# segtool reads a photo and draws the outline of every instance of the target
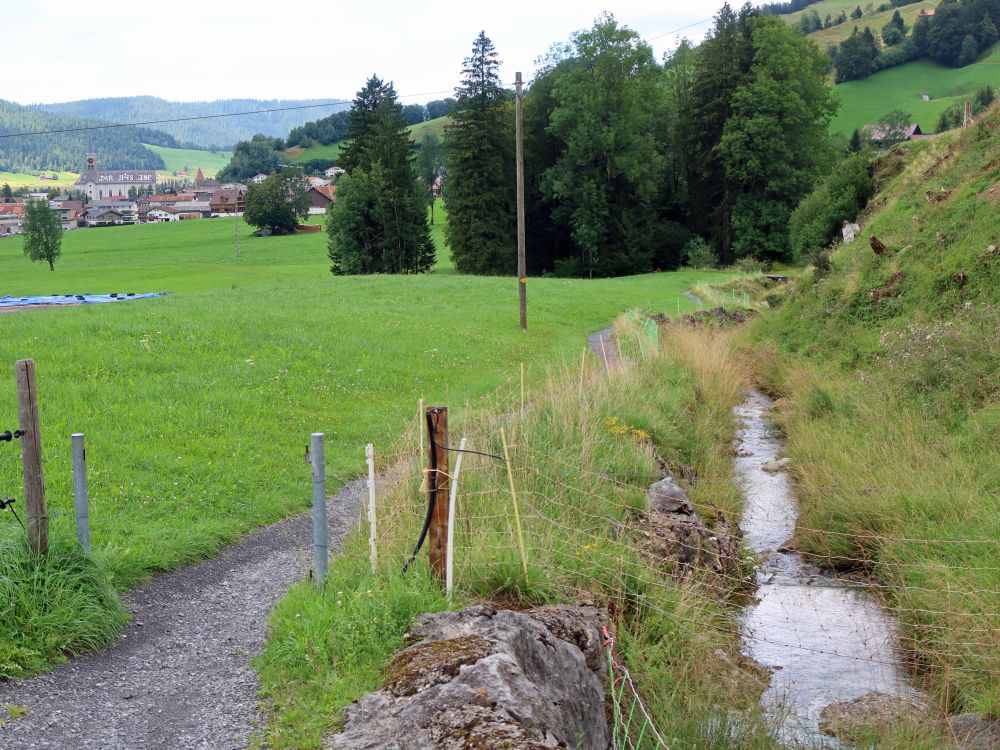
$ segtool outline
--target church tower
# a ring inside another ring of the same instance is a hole
[[[97,167],[95,150],[93,144],[92,135],[88,133],[88,150],[85,157],[85,171],[90,172],[96,171]]]

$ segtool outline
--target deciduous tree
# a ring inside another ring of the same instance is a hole
[[[47,200],[28,200],[22,225],[24,254],[33,262],[44,261],[49,264],[50,270],[54,270],[54,263],[60,257],[63,231],[60,218],[51,208]]]
[[[251,185],[247,191],[244,218],[249,224],[276,234],[284,234],[294,232],[300,220],[308,215],[309,203],[308,192],[301,169],[288,169],[280,173],[269,176],[261,183]]]

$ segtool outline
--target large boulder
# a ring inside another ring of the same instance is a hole
[[[406,637],[413,644],[398,653],[388,669],[384,686],[347,707],[344,731],[327,739],[326,748],[361,750],[376,748],[407,750],[434,748],[442,750],[477,747],[524,749],[571,747],[586,750],[604,750],[610,741],[605,711],[605,668],[600,645],[601,612],[592,607],[544,607],[522,613],[479,605],[460,611],[421,616]]]

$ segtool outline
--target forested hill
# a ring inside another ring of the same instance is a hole
[[[151,134],[131,128],[114,128],[12,137],[0,137],[0,172],[82,171],[89,131],[98,157],[99,167],[106,169],[137,169],[144,168],[163,169],[162,158],[144,146],[140,138]],[[0,99],[0,136],[17,133],[85,128],[89,125],[97,125],[93,121],[56,115]]]
[[[339,101],[335,97],[307,100],[281,100],[233,99],[204,102],[173,102],[150,96],[137,96],[83,100],[71,102],[32,105],[37,108],[51,113],[116,123],[134,122],[216,115],[318,104],[325,101]],[[309,121],[349,107],[349,103],[338,105],[258,114],[159,124],[154,127],[171,135],[186,147],[222,150],[258,134],[284,138],[290,130]]]

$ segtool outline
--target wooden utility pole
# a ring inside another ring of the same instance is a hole
[[[433,503],[428,543],[429,559],[432,574],[442,582],[446,581],[446,564],[447,534],[450,498],[450,484],[448,450],[448,418],[447,407],[429,407],[426,412],[426,419],[428,430],[428,468],[427,483],[429,495],[429,503]]]
[[[33,360],[17,360],[15,368],[18,414],[22,433],[21,442],[26,511],[28,520],[27,534],[31,550],[36,554],[46,554],[48,545],[48,520],[45,502],[35,367]]]
[[[515,80],[516,90],[516,162],[517,226],[517,264],[519,299],[519,308],[520,326],[523,332],[527,330],[526,284],[525,237],[525,206],[524,183],[523,142],[523,107],[522,74],[517,71]]]

